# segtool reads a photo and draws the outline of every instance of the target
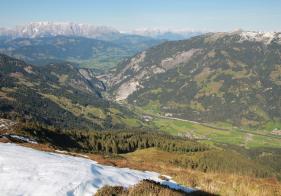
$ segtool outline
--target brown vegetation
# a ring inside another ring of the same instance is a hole
[[[159,162],[159,159],[150,159],[150,161],[144,160],[145,161],[140,161],[142,157],[139,160],[135,157],[129,155],[109,157],[98,155],[92,155],[91,158],[98,161],[100,163],[113,165],[119,167],[127,167],[135,169],[155,171],[167,175],[172,176],[175,181],[184,185],[188,187],[196,188],[200,190],[205,191],[209,193],[223,195],[232,195],[249,196],[253,195],[258,196],[277,196],[281,195],[281,182],[273,178],[257,178],[243,175],[232,174],[228,173],[208,172],[207,173],[195,170],[178,167],[174,166],[174,165],[162,162],[163,163]],[[164,158],[166,159],[170,159],[173,157],[171,156]],[[146,155],[149,157],[149,154]]]
[[[100,189],[96,194],[96,196],[102,196],[106,195],[109,196],[113,195],[118,196],[200,196],[210,196],[214,194],[212,194],[206,193],[202,191],[197,191],[190,193],[186,193],[178,190],[174,190],[158,183],[153,181],[148,180],[144,180],[139,183],[127,189],[119,186],[112,187],[110,186],[106,186]]]

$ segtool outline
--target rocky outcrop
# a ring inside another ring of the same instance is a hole
[[[136,56],[132,58],[126,66],[118,73],[111,78],[109,84],[112,86],[118,86],[115,92],[115,96],[116,100],[120,101],[125,99],[131,94],[142,87],[141,83],[145,80],[149,80],[150,77],[156,74],[160,74],[172,69],[176,68],[176,66],[183,63],[187,63],[192,57],[198,53],[200,53],[201,49],[190,49],[190,50],[179,52],[171,57],[163,59],[159,64],[156,64],[149,67],[143,66],[141,62],[145,61],[146,53],[145,51]]]

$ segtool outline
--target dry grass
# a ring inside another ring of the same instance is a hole
[[[240,176],[232,174],[207,173],[197,172],[199,171],[185,170],[176,172],[171,172],[172,176],[175,176],[174,180],[178,182],[183,183],[184,185],[193,187],[212,193],[223,195],[230,195],[253,196],[251,195],[258,196],[272,196],[277,195],[275,196],[281,195],[281,187],[280,183],[275,179],[261,179],[245,176]]]
[[[99,190],[96,194],[96,196],[107,196],[111,195],[122,196],[193,196],[200,195],[202,196],[207,195],[205,196],[213,195],[204,192],[198,191],[191,193],[187,193],[180,191],[171,189],[152,181],[146,180],[144,180],[139,183],[127,189],[119,186],[112,187],[110,186],[105,186]]]
[[[131,157],[127,155],[119,158],[108,158],[100,156],[98,161],[104,164],[108,164],[113,165],[119,167],[127,167],[135,169],[144,170],[149,170],[172,176],[174,180],[181,184],[211,193],[216,194],[222,195],[226,195],[257,196],[281,196],[281,183],[277,180],[272,178],[268,179],[257,178],[248,176],[242,176],[233,174],[221,173],[206,173],[189,169],[180,168],[170,164],[159,161],[159,157],[155,156],[155,159],[148,154],[146,159],[139,158],[135,155]],[[172,159],[174,155],[171,155],[167,158]]]

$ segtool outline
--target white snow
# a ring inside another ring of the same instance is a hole
[[[55,150],[55,152],[63,154],[68,154],[74,156],[78,156],[86,158],[89,158],[89,156],[77,153],[72,152],[70,153],[66,151],[59,150]]]
[[[265,44],[269,44],[274,40],[276,39],[276,42],[279,43],[280,43],[280,39],[281,37],[280,33],[274,32],[255,32],[245,31],[240,33],[241,37],[241,41],[246,41],[244,40],[253,41],[264,42]]]
[[[30,138],[22,136],[15,135],[13,134],[8,135],[12,138],[14,138],[22,141],[25,142],[33,144],[37,144],[37,142],[33,140],[30,139]]]
[[[51,36],[63,35],[68,36],[81,36],[93,38],[98,38],[108,34],[117,34],[121,33],[117,30],[111,27],[103,26],[96,26],[89,24],[85,24],[69,22],[53,22],[43,21],[41,22],[32,22],[28,24],[24,25],[20,25],[13,28],[0,28],[0,35],[16,37],[29,37],[34,38],[32,37]]]
[[[94,161],[88,159],[69,156],[60,154],[44,152],[20,146],[14,144],[0,143],[0,193],[4,196],[24,195],[37,196],[42,196],[46,195],[50,196],[55,195],[65,195],[70,196],[75,195],[92,196],[97,190],[105,185],[118,185],[126,187],[133,185],[144,179],[150,179],[173,188],[180,189],[189,192],[194,190],[176,184],[173,180],[167,181],[159,179],[159,174],[154,172],[146,172],[134,170],[126,168],[119,168],[98,164]]]

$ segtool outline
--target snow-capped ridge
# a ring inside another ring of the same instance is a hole
[[[239,40],[234,39],[239,42],[241,42],[240,43],[245,41],[254,42],[261,42],[265,44],[266,45],[273,43],[281,44],[281,33],[279,32],[270,32],[252,31],[245,31],[241,29],[239,29],[229,32],[217,32],[207,33],[206,35],[211,37],[216,40],[217,39],[222,38],[226,36],[239,36],[238,39]]]
[[[86,37],[95,38],[106,35],[114,34],[118,34],[121,33],[117,30],[111,27],[103,26],[97,26],[89,24],[76,23],[70,22],[54,22],[42,21],[40,22],[32,22],[28,24],[24,25],[20,25],[10,29],[5,28],[1,28],[0,31],[0,35],[4,36],[21,37],[29,37],[52,36],[61,35],[70,36],[82,36]]]
[[[242,31],[241,33],[240,31],[241,41],[251,41],[262,42],[266,44],[270,44],[273,40],[274,41],[280,44],[281,42],[281,33],[279,32],[262,32],[246,31]]]

